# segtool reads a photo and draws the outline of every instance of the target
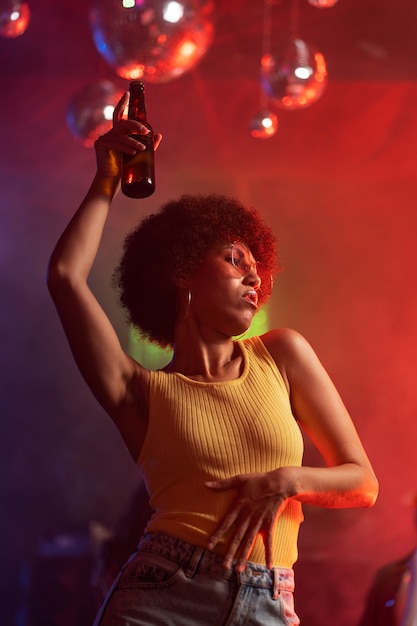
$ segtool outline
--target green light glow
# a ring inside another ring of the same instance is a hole
[[[141,338],[135,327],[131,326],[129,332],[129,339],[128,352],[138,363],[147,369],[152,370],[162,369],[172,358],[172,350],[168,349],[163,349],[157,345],[145,339]]]
[[[129,331],[128,350],[129,354],[146,369],[154,370],[163,368],[172,358],[172,350],[168,349],[163,349],[156,345],[146,340],[142,339],[134,327],[131,327]],[[254,317],[251,326],[248,331],[239,337],[235,337],[235,339],[242,339],[262,335],[269,330],[267,307],[264,306]]]
[[[267,306],[265,306],[257,312],[252,321],[252,324],[247,332],[239,337],[243,339],[255,336],[259,336],[263,334],[269,330],[269,322],[268,315]]]

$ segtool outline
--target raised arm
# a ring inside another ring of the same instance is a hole
[[[139,141],[128,136],[128,132],[144,133],[149,131],[137,122],[121,118],[128,98],[128,94],[124,94],[114,112],[113,128],[95,142],[97,171],[85,198],[58,241],[50,259],[47,277],[48,288],[59,315],[73,354],[81,373],[94,395],[119,428],[133,457],[138,455],[137,444],[130,443],[134,436],[140,442],[146,426],[147,384],[147,372],[123,351],[116,333],[112,325],[88,285],[88,277],[97,253],[112,200],[119,189],[121,152],[131,153],[144,148]],[[138,408],[144,418],[139,425]],[[161,140],[157,135],[156,144]]]

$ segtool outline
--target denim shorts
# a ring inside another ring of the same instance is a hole
[[[268,569],[263,565],[247,562],[244,572],[223,569],[223,556],[162,533],[149,533],[142,538],[137,548],[120,572],[101,607],[93,626],[267,626],[294,626],[300,623],[294,611],[293,593],[294,589],[294,575],[292,569],[278,568]]]

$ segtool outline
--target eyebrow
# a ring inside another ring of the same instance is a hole
[[[252,263],[256,263],[258,262],[249,247],[242,243],[238,241],[236,241],[229,244],[229,245],[234,247],[237,249],[241,248],[243,250],[239,250],[243,253],[247,253]]]

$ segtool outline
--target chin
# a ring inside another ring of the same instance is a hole
[[[224,327],[228,335],[234,338],[238,337],[247,333],[251,326],[253,320],[254,314],[252,311],[245,311],[243,315],[240,311],[240,315],[234,315],[230,317]]]

